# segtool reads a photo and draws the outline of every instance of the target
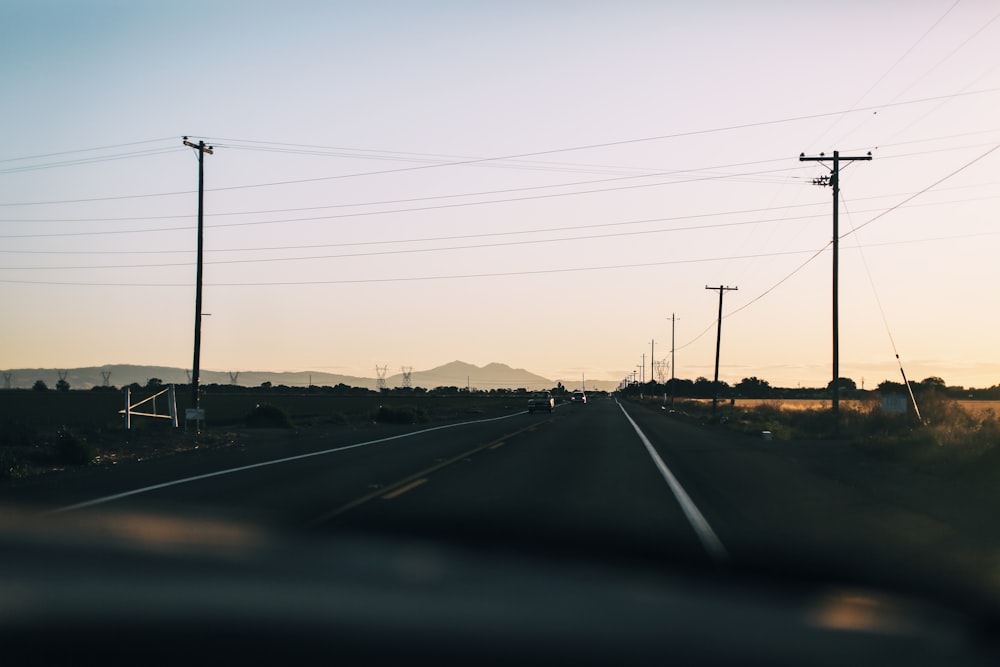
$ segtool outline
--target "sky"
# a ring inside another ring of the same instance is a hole
[[[724,290],[718,378],[732,384],[753,376],[783,387],[823,387],[832,379],[833,191],[815,182],[834,166],[798,157],[839,154],[839,374],[871,389],[884,380],[942,378],[950,385],[985,387],[1000,384],[997,298],[1000,182],[1000,3],[982,0],[766,1],[297,2],[8,0],[0,6],[0,119],[6,131],[0,152],[0,368],[71,368],[115,363],[191,367],[194,340],[199,154],[182,140],[204,141],[204,252],[201,369],[224,371],[321,371],[373,378],[376,367],[428,369],[457,359],[482,366],[496,361],[552,378],[714,377],[720,290]]]

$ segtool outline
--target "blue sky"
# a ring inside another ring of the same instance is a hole
[[[7,2],[0,11],[4,140],[0,161],[0,368],[63,367],[117,363],[191,365],[197,162],[180,138],[206,139],[216,150],[206,158],[205,287],[202,368],[216,370],[318,370],[372,376],[375,366],[427,368],[458,359],[481,365],[498,361],[548,376],[621,380],[644,361],[669,358],[671,313],[676,313],[676,375],[712,377],[718,297],[705,286],[733,285],[725,297],[720,378],[733,383],[753,375],[783,386],[826,385],[831,373],[831,191],[811,184],[824,167],[796,159],[800,152],[874,156],[844,168],[841,201],[841,374],[869,386],[898,377],[897,352],[911,380],[940,375],[950,384],[988,386],[1000,383],[996,309],[990,306],[997,270],[1000,119],[1000,6],[986,1],[897,1],[873,3],[471,2]]]

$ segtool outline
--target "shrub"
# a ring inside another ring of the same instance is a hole
[[[330,414],[327,420],[327,423],[337,425],[349,425],[350,421],[349,417],[343,412],[335,412]]]
[[[19,451],[8,448],[0,447],[0,480],[16,478],[25,475],[27,468],[27,463]]]
[[[88,443],[86,438],[72,431],[64,426],[56,433],[56,450],[61,460],[72,465],[86,465],[92,462],[97,455],[96,449]]]
[[[288,414],[283,409],[273,405],[267,404],[258,404],[246,415],[245,422],[248,427],[265,427],[292,428],[292,422]]]
[[[39,435],[36,430],[24,424],[7,421],[0,422],[0,449],[8,447],[12,448],[17,447],[30,447],[36,444],[39,439]]]
[[[423,423],[429,421],[429,417],[425,409],[408,406],[396,408],[383,405],[379,407],[373,416],[374,421],[381,423],[404,424]]]

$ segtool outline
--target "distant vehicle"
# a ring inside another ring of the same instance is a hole
[[[543,392],[536,392],[529,397],[528,406],[528,412],[533,413],[536,411],[546,411],[550,413],[554,411],[555,400],[549,391]]]
[[[572,393],[570,403],[583,404],[587,404],[587,397],[584,391],[576,391]]]

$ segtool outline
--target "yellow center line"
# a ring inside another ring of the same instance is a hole
[[[537,426],[533,425],[519,429],[502,437],[453,457],[445,460],[378,490],[360,497],[346,504],[329,511],[308,522],[305,527],[313,527],[379,497],[395,496],[400,489],[410,490],[412,483],[428,476],[432,473],[480,452],[503,444],[507,439],[525,432],[534,430]]]
[[[499,441],[501,442],[496,442],[496,443],[489,446],[489,449],[493,450],[498,448],[504,445],[506,441]]]
[[[391,492],[381,496],[382,499],[389,500],[397,497],[415,488],[420,486],[428,481],[427,478],[422,478],[414,481]]]

